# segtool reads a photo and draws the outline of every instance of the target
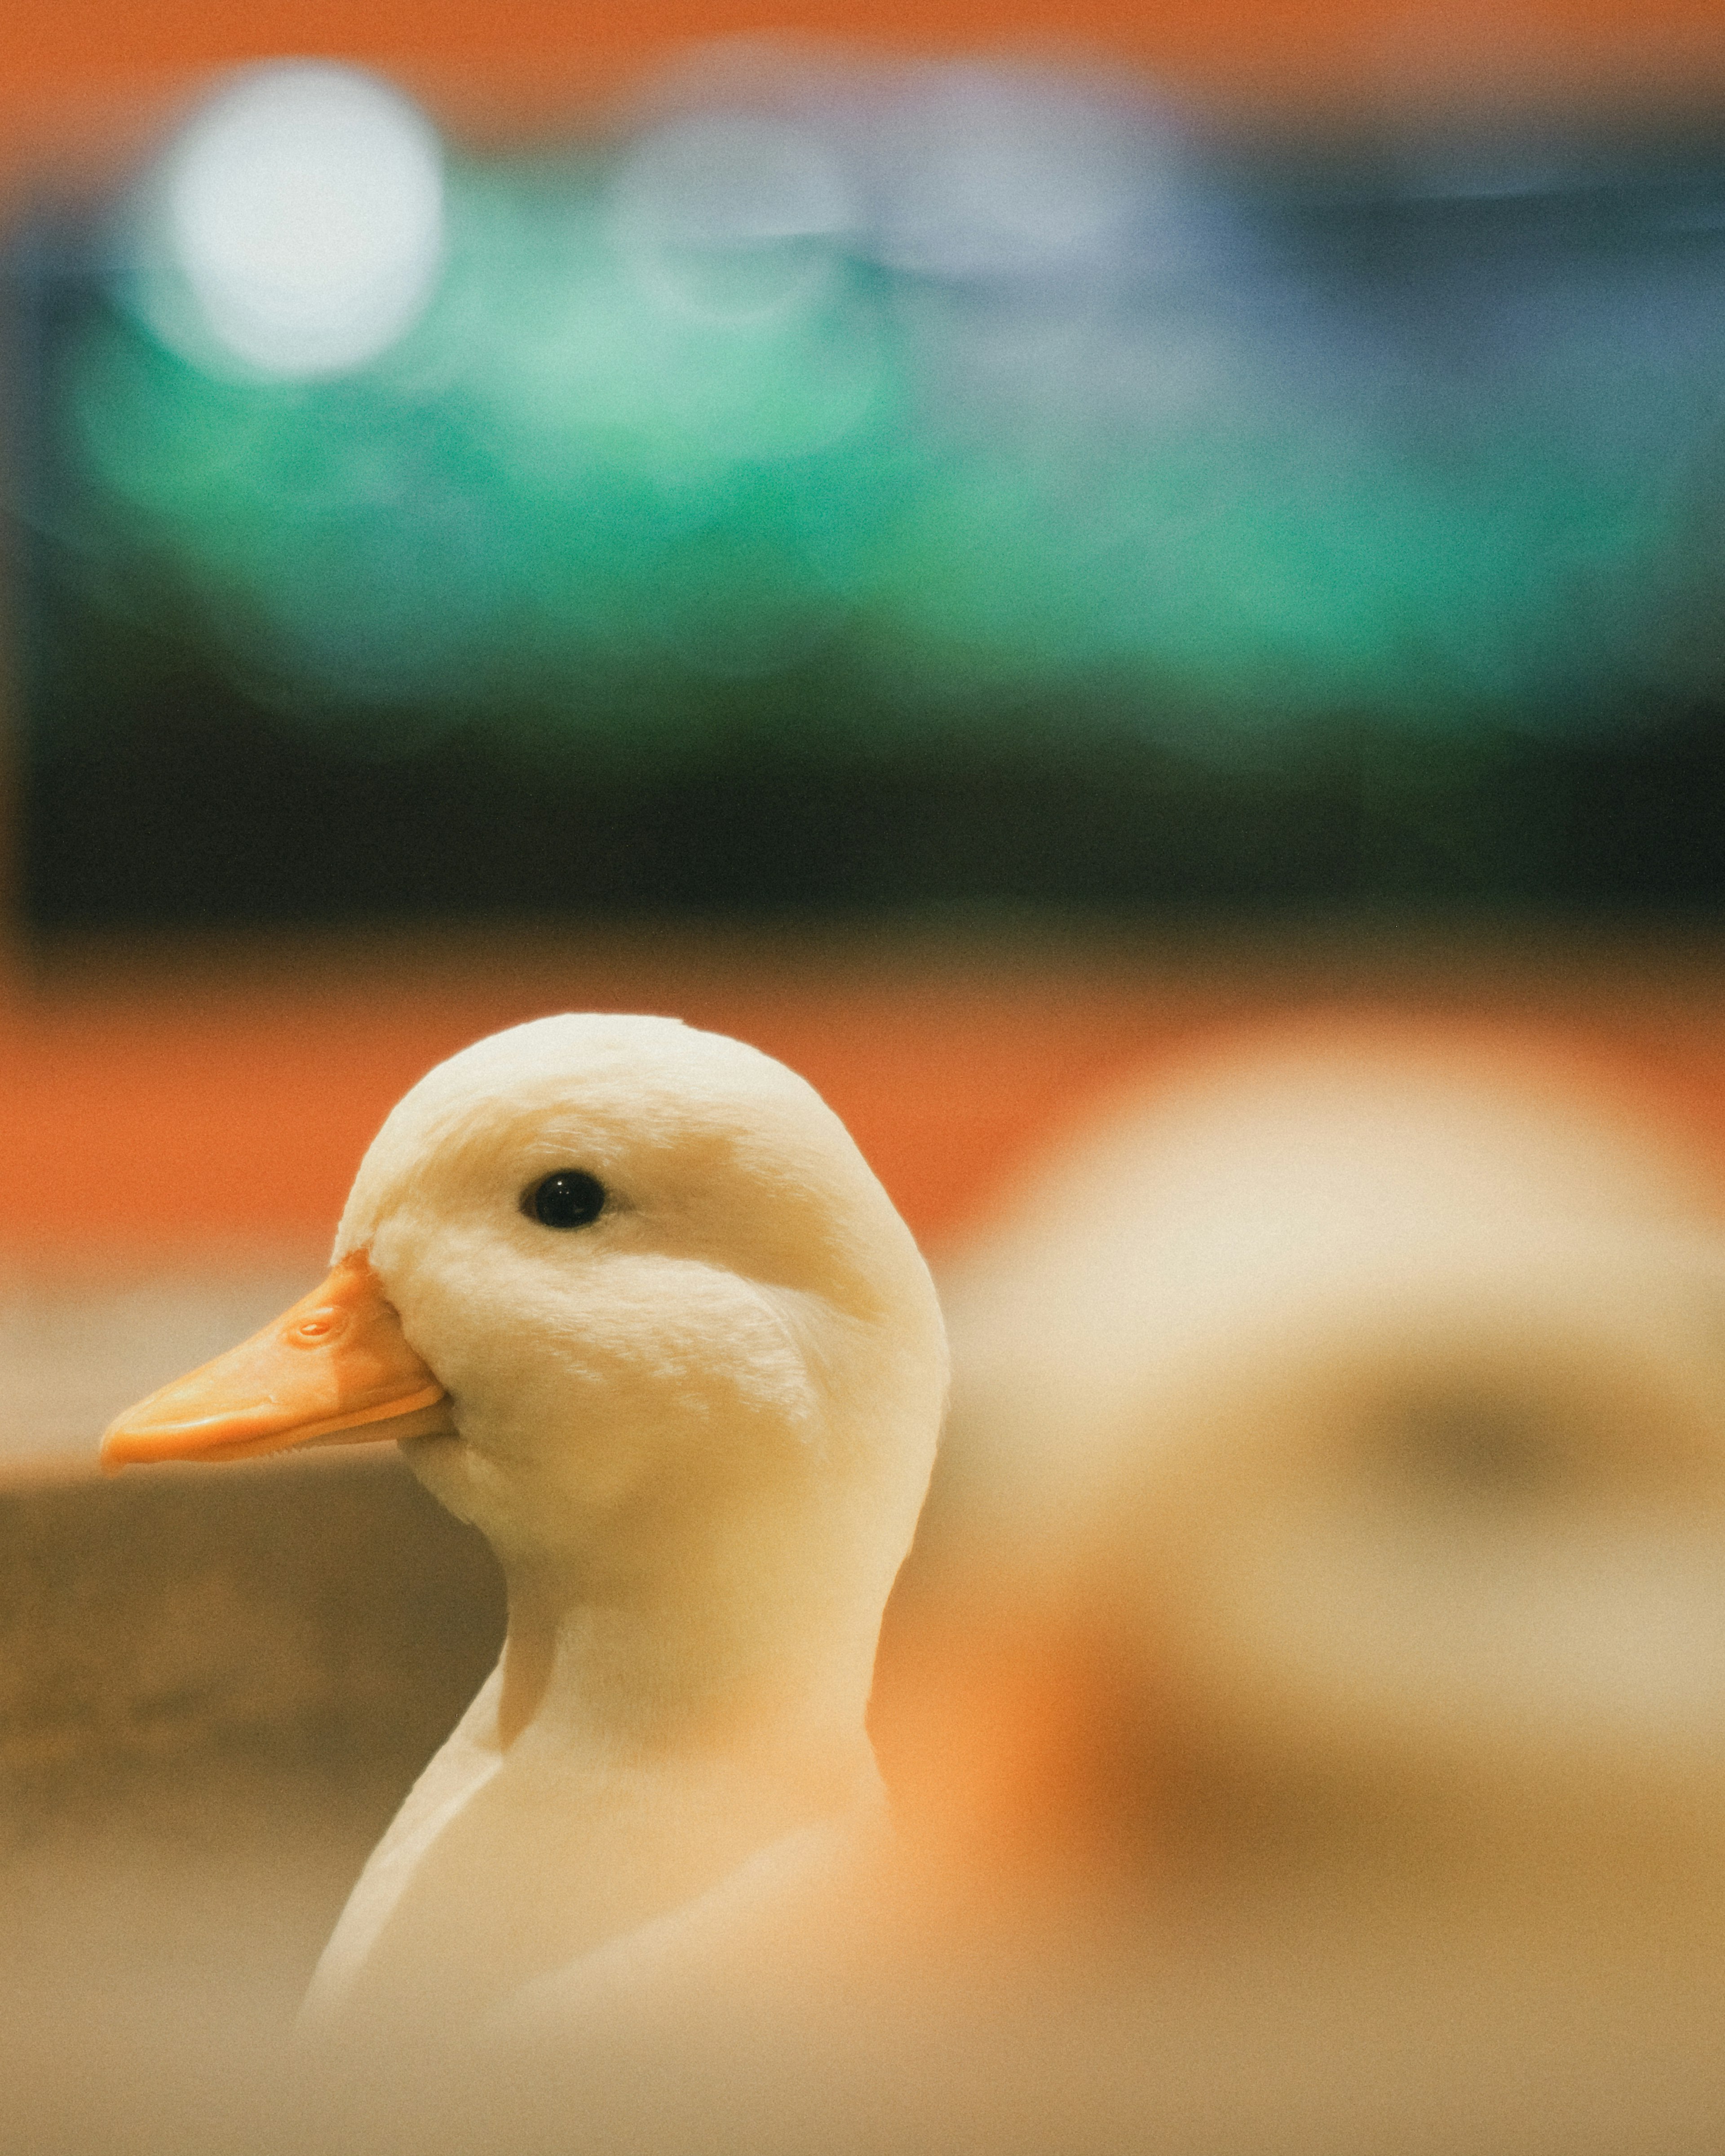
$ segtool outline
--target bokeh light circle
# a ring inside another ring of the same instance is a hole
[[[361,367],[391,346],[418,316],[435,285],[444,249],[443,157],[435,130],[410,101],[360,70],[321,64],[290,62],[251,71],[231,82],[196,115],[170,149],[157,182],[165,267],[183,281],[205,331],[222,352],[268,376],[301,379]]]

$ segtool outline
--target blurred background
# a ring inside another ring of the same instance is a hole
[[[925,1535],[888,1628],[880,1742],[940,1874],[1119,1952],[1096,1896],[1163,1945],[1108,1991],[1176,2022],[1234,2110],[1141,2063],[1101,2142],[1222,2146],[1707,2146],[1720,2126],[1714,1923],[1725,1905],[1725,1380],[1718,1312],[1725,1116],[1725,28],[1714,2],[1302,0],[1214,7],[666,8],[107,5],[85,0],[0,28],[0,447],[4,485],[0,1188],[0,1860],[13,1918],[0,1979],[32,2097],[21,2148],[214,2132],[207,2030],[263,2056],[368,1845],[495,1653],[501,1607],[487,1554],[381,1458],[94,1479],[94,1440],[120,1407],[258,1326],[316,1280],[353,1168],[388,1106],[428,1065],[480,1034],[557,1008],[661,1009],[746,1037],[808,1075],[844,1116],[936,1263],[954,1322],[955,1421]],[[91,2077],[67,2029],[95,2016],[112,2071]],[[1016,2131],[1053,2146],[1052,2066]]]

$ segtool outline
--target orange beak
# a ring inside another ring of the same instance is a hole
[[[130,1463],[175,1459],[229,1460],[311,1444],[358,1442],[420,1434],[445,1390],[408,1345],[363,1252],[344,1259],[322,1284],[264,1330],[223,1355],[156,1392],[112,1422],[101,1440],[101,1466],[110,1473]]]

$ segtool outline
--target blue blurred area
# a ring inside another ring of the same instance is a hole
[[[1032,737],[1048,756],[1163,757],[1256,785],[1267,756],[1328,784],[1340,729],[1350,762],[1473,757],[1471,793],[1517,744],[1634,741],[1724,692],[1725,137],[1260,151],[1207,136],[1119,81],[994,64],[869,69],[783,61],[690,76],[603,140],[487,157],[443,143],[394,90],[351,71],[294,65],[219,84],[123,202],[59,231],[59,256],[33,284],[38,434],[25,511],[36,545],[35,721],[49,790],[100,706],[161,708],[136,677],[193,677],[319,757],[398,759],[477,735],[516,760],[711,761],[726,740],[808,763],[973,759]],[[1537,888],[1544,840],[1533,839],[1509,879]]]

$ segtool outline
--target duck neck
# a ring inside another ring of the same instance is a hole
[[[885,1583],[864,1578],[829,1493],[821,1507],[765,1502],[757,1489],[715,1518],[711,1492],[686,1522],[672,1508],[641,1507],[605,1519],[576,1551],[506,1553],[510,1619],[501,1668],[497,1740],[509,1748],[537,1722],[555,1730],[559,1746],[608,1773],[625,1764],[711,1759],[807,1779],[848,1802],[875,1781],[864,1722]]]

